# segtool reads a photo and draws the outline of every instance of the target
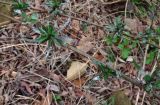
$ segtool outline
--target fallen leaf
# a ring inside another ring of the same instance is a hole
[[[80,41],[78,46],[76,47],[79,49],[85,52],[87,52],[91,50],[94,46],[93,45],[91,42],[91,37],[87,37],[83,36]]]
[[[71,80],[70,81],[74,80],[78,78],[84,74],[87,68],[87,64],[86,63],[82,63],[78,61],[73,61],[68,71],[67,72],[67,80]]]
[[[84,76],[82,76],[79,80],[79,78],[72,81],[73,84],[78,87],[82,87],[85,82],[86,84],[87,78]]]
[[[125,21],[125,25],[126,23],[125,28],[126,29],[134,33],[138,34],[138,32],[143,32],[144,31],[144,27],[143,26],[141,21],[140,23],[140,21],[136,19],[126,18]]]
[[[96,53],[95,58],[101,61],[104,59],[104,56],[101,54]]]

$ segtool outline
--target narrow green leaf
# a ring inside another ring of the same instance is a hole
[[[46,36],[41,36],[37,38],[36,41],[36,42],[41,43],[43,43],[47,41],[48,39],[48,37]]]

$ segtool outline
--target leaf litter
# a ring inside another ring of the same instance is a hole
[[[104,81],[100,74],[102,73],[98,70],[97,71],[96,65],[92,64],[91,62],[87,63],[86,58],[68,49],[64,48],[60,48],[52,47],[52,50],[48,50],[47,43],[41,44],[35,44],[25,40],[26,37],[30,39],[35,39],[38,35],[24,24],[14,23],[14,22],[0,29],[0,79],[1,77],[0,85],[2,90],[0,98],[0,104],[7,104],[11,103],[11,105],[19,104],[20,105],[24,104],[31,105],[53,105],[51,104],[64,105],[88,105],[101,104],[105,103],[116,90],[121,90],[125,91],[119,96],[129,97],[131,102],[135,104],[137,89],[138,88],[123,80],[111,77],[108,78],[108,80]],[[80,0],[74,1],[66,0],[58,7],[60,10],[59,12],[65,11],[69,18],[72,16],[76,18],[70,20],[64,29],[59,32],[59,36],[71,45],[82,51],[86,53],[91,54],[95,53],[97,48],[94,46],[101,46],[99,52],[108,50],[108,46],[103,43],[103,39],[107,33],[101,28],[97,28],[97,25],[105,25],[110,22],[110,18],[107,16],[115,17],[120,14],[121,14],[120,10],[125,10],[125,2],[121,1],[117,2],[105,0],[97,1],[88,1]],[[29,14],[36,11],[39,15],[39,21],[36,25],[30,26],[33,28],[37,27],[47,21],[53,25],[55,25],[56,30],[58,30],[58,26],[63,24],[66,21],[67,17],[58,15],[47,18],[51,15],[44,10],[49,10],[47,5],[41,0],[32,0],[28,3],[30,4],[25,14]],[[116,68],[120,70],[127,75],[134,77],[137,75],[137,72],[131,63],[136,59],[133,57],[138,56],[137,59],[142,60],[141,55],[134,55],[129,57],[121,62],[118,60],[114,62],[110,65],[116,65]],[[146,25],[144,25],[145,20],[142,21],[138,18],[126,18],[125,23],[126,24],[125,29],[130,31],[134,34],[141,32],[143,32]],[[104,62],[104,63],[108,63],[108,59],[105,58],[107,54],[99,53],[95,55],[95,58]],[[119,56],[119,50],[114,46],[113,53]],[[88,28],[82,30],[81,23],[84,22]],[[152,99],[148,94],[145,98],[145,103]],[[16,19],[21,19],[20,15],[15,15]],[[57,102],[53,97],[60,97],[62,98],[57,98]],[[63,52],[67,52],[67,55],[65,57]],[[151,21],[147,21],[147,25],[151,23]],[[127,97],[126,102],[130,104]],[[140,92],[141,96],[144,92]],[[131,93],[126,95],[123,93]],[[154,23],[155,28],[157,23]],[[8,48],[4,48],[5,45]],[[67,4],[65,6],[62,4]],[[48,53],[48,56],[45,54]],[[109,13],[113,13],[112,15]],[[99,77],[95,79],[95,77]]]

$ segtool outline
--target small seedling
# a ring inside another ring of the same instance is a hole
[[[59,103],[62,99],[63,98],[59,95],[55,95],[53,98],[55,102]]]
[[[39,43],[49,42],[48,43],[49,46],[54,45],[63,45],[62,39],[61,41],[58,37],[58,35],[54,28],[50,25],[45,25],[47,26],[43,26],[37,30],[35,31],[41,35],[35,40]]]
[[[131,36],[129,35],[131,34],[124,29],[125,24],[123,22],[120,17],[117,17],[112,24],[108,25],[107,28],[107,29],[110,33],[110,35],[108,35],[105,39],[105,43],[106,41],[107,45],[111,46],[113,45],[117,47],[120,51],[120,54],[123,59],[125,59],[130,55],[132,50],[130,50],[136,47],[138,42],[136,41],[130,41],[132,40],[124,36],[125,33],[127,36]]]
[[[158,79],[155,79],[155,76],[146,75],[144,78],[145,83],[144,87],[145,85],[145,91],[150,92],[155,89],[160,89],[160,80],[156,77]]]
[[[113,32],[117,34],[117,35],[121,35],[124,30],[124,24],[121,18],[120,17],[116,17],[118,18],[115,18],[114,22],[106,27],[109,32]]]
[[[60,12],[60,10],[58,9],[60,6],[62,2],[60,1],[62,0],[49,0],[47,3],[47,5],[51,7],[53,9],[49,12],[55,14],[59,14]]]
[[[98,67],[102,72],[104,79],[107,80],[109,76],[116,76],[116,72],[115,72],[110,68],[99,62],[96,62],[96,64]]]
[[[13,7],[13,9],[22,10],[27,9],[29,5],[21,0],[14,0]]]

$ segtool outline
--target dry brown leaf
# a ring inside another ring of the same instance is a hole
[[[144,28],[142,25],[142,21],[141,23],[140,21],[136,19],[126,18],[125,20],[125,24],[126,24],[125,28],[130,31],[137,34],[139,32],[143,32]]]
[[[86,63],[82,63],[78,61],[73,61],[68,71],[67,72],[67,80],[71,80],[70,81],[74,80],[78,78],[84,74],[87,68],[87,64]]]
[[[81,30],[80,29],[80,22],[77,20],[73,20],[71,25],[72,25],[73,28],[77,31]]]
[[[78,46],[76,47],[79,49],[85,52],[87,52],[91,50],[94,46],[93,45],[90,41],[92,40],[90,39],[92,38],[88,37],[83,36],[80,41]]]
[[[82,76],[79,80],[79,78],[72,81],[73,84],[78,87],[82,87],[85,82],[86,84],[87,78],[84,76]]]
[[[96,52],[95,58],[101,61],[105,58],[104,57],[102,54],[97,54]]]

